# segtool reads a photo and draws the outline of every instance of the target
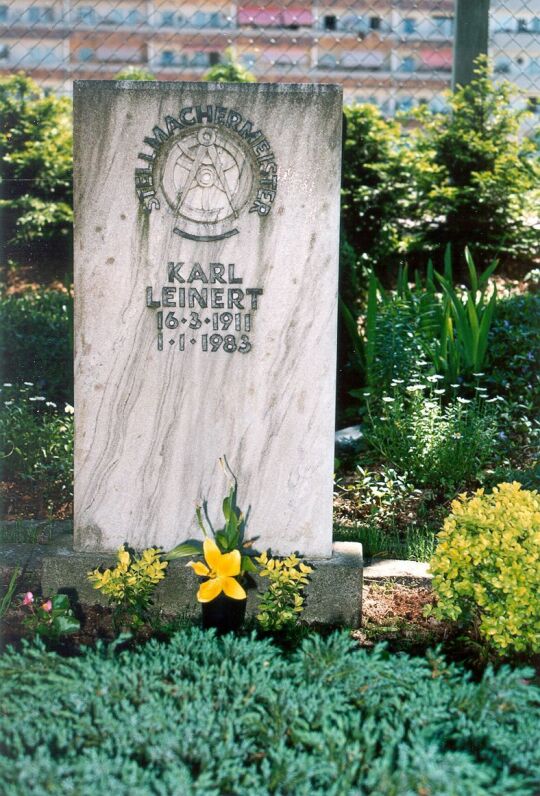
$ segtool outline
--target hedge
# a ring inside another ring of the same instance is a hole
[[[4,363],[4,379],[10,382],[31,382],[38,394],[44,394],[47,400],[73,403],[73,355],[71,339],[72,311],[72,298],[67,294],[52,290],[33,291],[17,296],[0,296],[0,319],[4,332],[0,340],[0,358]]]
[[[358,650],[347,634],[308,637],[296,652],[287,656],[269,641],[229,636],[219,639],[196,628],[177,633],[168,644],[152,641],[134,651],[98,647],[70,660],[47,651],[38,641],[18,652],[9,651],[0,659],[1,739],[0,777],[3,795],[54,794],[145,796],[149,794],[259,796],[265,794],[337,796],[375,794],[382,796],[468,796],[533,794],[540,783],[540,689],[526,682],[531,671],[487,670],[480,683],[436,653],[424,659],[389,654],[382,646],[370,652]]]

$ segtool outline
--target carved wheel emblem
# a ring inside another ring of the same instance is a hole
[[[174,232],[184,237],[201,240],[216,240],[237,234],[235,223],[240,211],[249,200],[253,189],[253,160],[249,153],[222,128],[210,124],[183,131],[172,139],[162,162],[160,184],[166,200],[175,217]]]

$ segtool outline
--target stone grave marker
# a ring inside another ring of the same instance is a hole
[[[224,454],[239,483],[239,506],[250,511],[248,528],[260,550],[269,546],[278,555],[296,550],[311,558],[332,556],[332,503],[342,92],[334,85],[283,85],[78,81],[74,83],[75,179],[75,394],[76,416],[75,481],[75,548],[81,551],[113,551],[125,541],[139,549],[153,544],[168,549],[196,532],[195,505],[207,499],[210,520],[219,521],[228,481],[218,462]]]

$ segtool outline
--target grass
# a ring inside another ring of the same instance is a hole
[[[0,544],[33,544],[42,543],[46,543],[51,541],[53,533],[53,524],[46,521],[38,522],[33,522],[24,520],[0,521]]]
[[[368,559],[375,558],[388,558],[406,560],[429,561],[434,551],[436,544],[433,528],[427,526],[411,527],[402,530],[394,529],[382,529],[373,524],[359,524],[354,526],[342,525],[334,526],[334,541],[343,541],[360,542],[363,546],[364,557]]]

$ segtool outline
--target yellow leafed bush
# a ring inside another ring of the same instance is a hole
[[[117,614],[130,617],[134,624],[141,624],[151,604],[153,593],[158,583],[164,578],[168,562],[161,560],[161,552],[156,548],[148,548],[139,556],[133,554],[122,546],[117,553],[118,563],[116,567],[102,571],[98,568],[88,573],[88,578],[92,583],[94,588],[100,590],[107,598]]]
[[[447,517],[439,537],[439,544],[431,563],[433,586],[439,599],[433,613],[437,618],[475,624],[482,638],[501,653],[516,652],[540,652],[540,495],[535,491],[524,490],[518,482],[498,484],[489,495],[481,488],[470,497],[464,494],[452,503],[452,513]]]

